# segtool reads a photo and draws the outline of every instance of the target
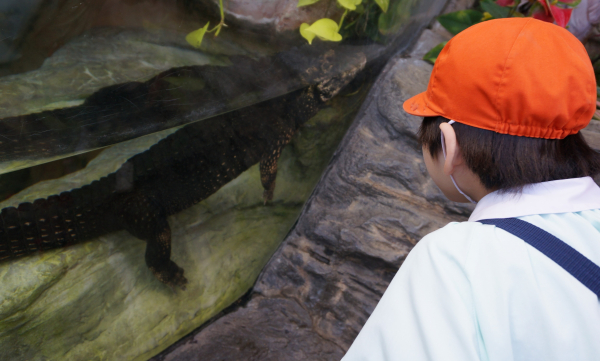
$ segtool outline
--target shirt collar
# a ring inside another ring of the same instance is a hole
[[[584,177],[543,182],[524,186],[522,193],[500,193],[496,191],[487,195],[480,200],[468,220],[474,222],[484,219],[520,217],[529,215],[574,212],[600,208],[600,189],[591,177]]]

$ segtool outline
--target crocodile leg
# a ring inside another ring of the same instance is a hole
[[[275,187],[278,164],[278,160],[284,147],[290,142],[293,134],[291,132],[290,134],[286,134],[273,144],[270,150],[260,159],[260,168],[261,182],[264,189],[263,195],[264,203],[265,205],[273,199],[273,194]]]
[[[264,188],[263,197],[265,205],[272,200],[275,187],[277,170],[277,161],[280,154],[272,154],[264,158],[260,162],[260,168],[261,182]]]
[[[121,218],[124,228],[134,236],[147,242],[145,257],[146,264],[158,280],[167,285],[174,290],[178,287],[184,290],[188,280],[184,277],[184,270],[170,259],[171,251],[171,231],[165,213],[155,200],[138,193],[135,193],[126,197],[121,208]]]

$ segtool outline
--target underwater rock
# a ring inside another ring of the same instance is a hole
[[[0,32],[3,36],[0,40],[0,65],[16,59],[18,56],[14,48],[14,44],[20,35],[25,31],[30,20],[35,14],[37,8],[42,0],[5,0],[0,3]]]
[[[0,42],[0,48],[4,47],[8,52],[8,56],[0,56],[0,74],[4,75],[31,70],[39,67],[46,58],[73,37],[79,35],[92,27],[96,16],[106,0],[56,0],[52,1],[36,0],[4,0],[0,6],[0,29],[4,30]]]
[[[4,359],[18,360],[145,360],[165,348],[209,319],[240,297],[251,287],[262,268],[294,222],[301,208],[346,129],[365,91],[358,94],[333,100],[330,107],[323,110],[310,120],[282,153],[273,204],[264,207],[258,166],[252,167],[204,201],[169,218],[174,243],[172,257],[185,269],[188,280],[187,290],[175,293],[156,280],[145,264],[143,255],[146,244],[125,232],[113,233],[85,243],[16,260],[0,265],[0,348]],[[116,170],[130,157],[143,151],[177,129],[165,131],[116,145],[105,150],[80,171],[59,179],[42,182],[23,191],[0,205],[4,207],[80,186]]]
[[[150,34],[144,31],[113,29],[104,28],[91,31],[73,40],[53,54],[39,69],[21,74],[0,77],[0,118],[33,113],[82,104],[87,96],[104,87],[130,81],[144,81],[161,72],[171,68],[194,65],[229,65],[225,58],[200,52],[193,49],[170,46],[177,37],[173,34]]]
[[[116,29],[98,29],[75,39],[46,60],[41,68],[21,74],[0,77],[0,119],[51,110],[79,106],[83,104],[86,97],[102,88],[119,83],[131,81],[145,81],[160,72],[171,68],[192,65],[210,65],[221,66],[229,64],[226,58],[207,54],[190,49],[170,47],[168,34],[156,35],[151,42],[149,33],[141,31],[127,31]],[[85,145],[77,143],[76,138],[92,137],[90,132],[83,129],[80,134],[75,134],[70,144],[70,154],[56,154],[46,157],[15,157],[10,161],[0,162],[0,173],[5,173],[86,151]],[[46,125],[54,129],[55,133],[68,137],[65,123],[51,121]],[[104,139],[95,135],[93,139]]]

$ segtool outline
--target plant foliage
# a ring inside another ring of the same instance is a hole
[[[523,0],[481,0],[477,9],[462,10],[442,15],[437,18],[440,24],[452,34],[455,35],[469,27],[478,23],[492,19],[530,16],[537,19],[549,22],[553,22],[562,27],[566,27],[574,7],[578,5],[581,0]],[[446,42],[439,44],[428,52],[423,59],[429,62],[434,63]]]
[[[342,36],[338,33],[339,29],[338,24],[334,21],[328,18],[324,18],[316,21],[311,25],[304,23],[300,26],[300,33],[311,45],[314,38],[317,37],[324,41],[342,41]]]
[[[442,26],[448,30],[451,34],[455,35],[466,29],[471,26],[480,22],[484,16],[482,12],[474,10],[462,10],[442,15],[437,18],[437,19]]]
[[[343,36],[342,33],[348,33],[349,28],[362,29],[362,32],[373,37],[377,34],[369,34],[369,30],[374,27],[370,25],[378,18],[374,13],[372,3],[378,8],[379,13],[387,13],[389,6],[389,0],[337,0],[337,5],[345,10],[337,24],[333,19],[323,18],[316,21],[312,24],[303,23],[300,27],[300,33],[311,45],[314,38],[316,37],[323,41],[341,41]],[[298,0],[297,7],[308,6],[316,3],[320,0]],[[344,22],[347,18],[348,22],[344,27]]]
[[[431,63],[434,63],[444,46],[446,45],[447,41],[439,44],[433,48],[428,52],[424,55],[423,59]]]
[[[215,37],[218,36],[222,28],[227,26],[224,21],[224,13],[223,0],[219,0],[220,16],[220,22],[212,29],[208,31],[209,21],[205,26],[190,33],[186,37],[186,41],[192,46],[196,48],[200,48],[203,39],[205,34],[215,32]]]

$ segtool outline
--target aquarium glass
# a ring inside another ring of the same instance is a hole
[[[391,56],[405,51],[446,2],[442,0],[2,0],[0,8],[0,360],[146,360],[218,314],[250,290],[259,273],[289,231],[365,99],[377,76]]]

